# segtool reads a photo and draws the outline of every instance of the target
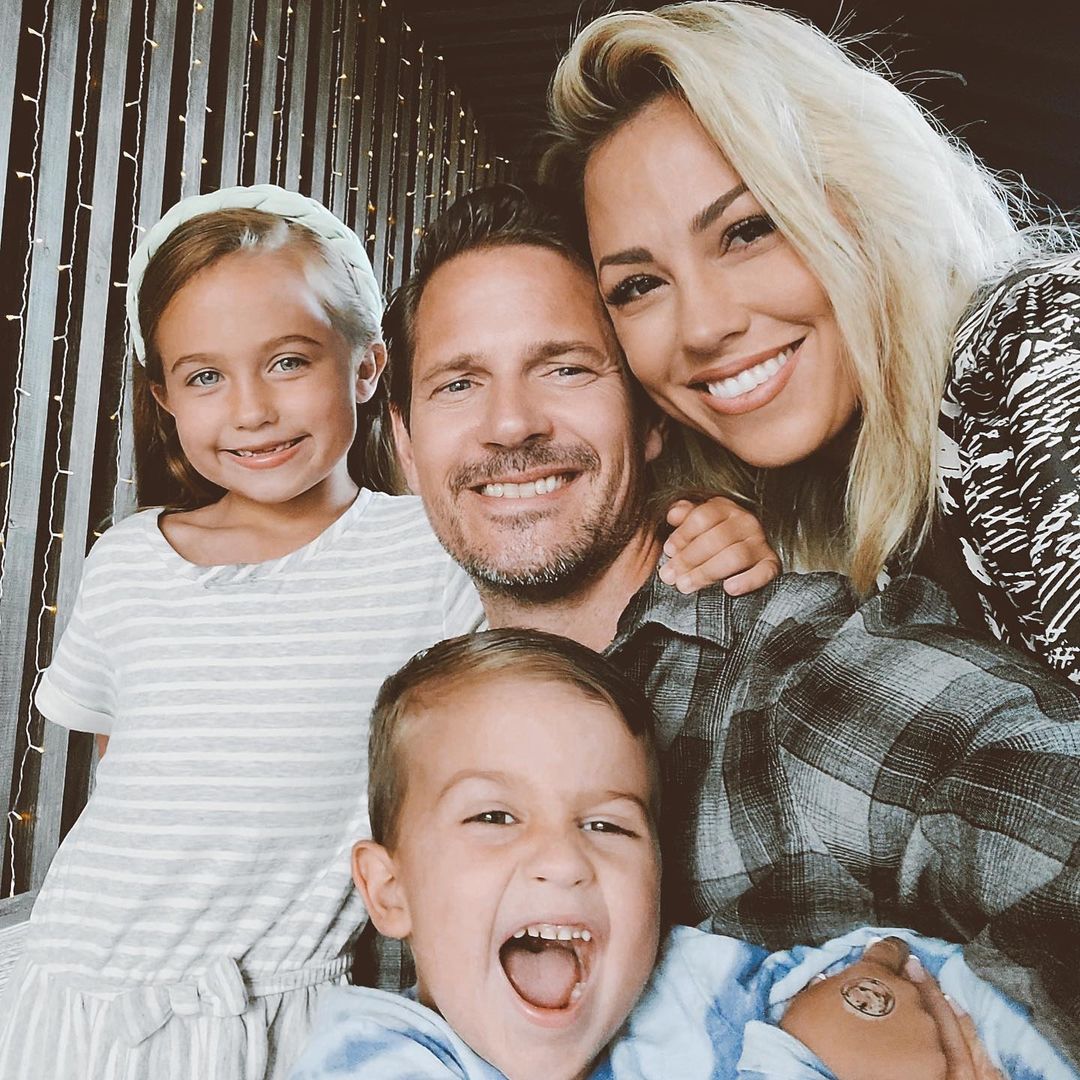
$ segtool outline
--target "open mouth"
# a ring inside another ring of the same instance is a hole
[[[712,397],[722,399],[733,399],[748,393],[770,380],[784,368],[805,339],[804,338],[790,344],[765,360],[730,377],[713,381],[705,381],[692,384],[695,389],[704,390]]]
[[[520,928],[500,947],[499,956],[504,972],[513,989],[524,1002],[537,1010],[565,1010],[571,1008],[581,997],[588,980],[595,946],[592,933],[586,926],[574,924],[535,923]]]
[[[226,451],[236,457],[254,459],[270,457],[285,450],[289,449],[296,445],[302,440],[303,436],[301,436],[269,446],[254,448],[231,448]]]
[[[487,497],[507,499],[515,499],[530,498],[550,493],[568,484],[576,474],[565,472],[559,472],[521,483],[503,482],[486,483],[473,488],[479,493]]]

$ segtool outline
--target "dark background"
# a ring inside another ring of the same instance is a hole
[[[1080,1],[1067,0],[937,0],[807,0],[778,6],[805,16],[827,31],[839,22],[846,35],[873,35],[855,50],[884,57],[901,86],[918,97],[951,131],[961,135],[992,168],[1020,174],[1041,199],[1069,212],[1080,209]],[[654,10],[659,2],[601,3],[587,0],[404,0],[404,9],[415,29],[444,54],[448,69],[503,154],[511,158],[520,176],[528,175],[543,122],[545,90],[557,60],[568,45],[572,30],[608,10],[626,8]]]

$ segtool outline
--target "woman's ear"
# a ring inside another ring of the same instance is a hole
[[[355,391],[357,404],[362,404],[370,400],[374,394],[380,377],[385,367],[387,355],[383,342],[375,342],[366,349],[357,371]]]
[[[403,887],[393,858],[385,847],[371,840],[361,840],[354,845],[352,855],[353,879],[363,898],[371,920],[380,933],[387,937],[399,939],[407,938],[411,931],[411,919]]]

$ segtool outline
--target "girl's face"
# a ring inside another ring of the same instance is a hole
[[[366,401],[373,392],[384,357],[381,344],[357,353],[332,325],[321,298],[306,274],[304,256],[293,249],[268,252],[239,252],[225,256],[195,276],[172,298],[160,319],[153,338],[162,361],[163,385],[153,388],[157,402],[174,417],[180,444],[191,465],[206,479],[227,490],[226,499],[278,505],[313,496],[338,501],[347,496],[352,485],[345,460],[356,433],[356,403]]]
[[[856,389],[842,361],[842,342],[832,307],[820,283],[781,234],[682,101],[667,95],[647,105],[593,151],[585,171],[585,201],[591,246],[601,290],[629,364],[650,395],[669,415],[717,442],[753,466],[773,467],[801,460],[823,446],[844,427],[857,409]]]

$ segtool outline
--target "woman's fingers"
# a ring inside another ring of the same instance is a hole
[[[1003,1074],[993,1064],[979,1037],[973,1020],[965,1013],[959,1012],[957,1018],[961,1032],[966,1042],[971,1059],[973,1074],[976,1080],[1006,1080]]]
[[[923,1007],[935,1021],[947,1065],[947,1080],[1005,1080],[1001,1073],[994,1067],[980,1042],[972,1020],[953,1006],[942,992],[936,980],[928,975],[913,955],[905,965],[905,975],[917,986]]]

